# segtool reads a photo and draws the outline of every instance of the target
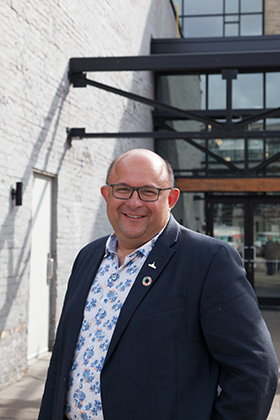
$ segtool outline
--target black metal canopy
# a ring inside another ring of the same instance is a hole
[[[251,138],[280,137],[280,131],[267,131],[263,130],[253,131],[247,131],[248,125],[265,118],[280,117],[280,108],[233,110],[231,105],[232,83],[238,73],[280,71],[280,36],[256,36],[252,37],[185,39],[156,39],[151,41],[151,56],[117,57],[71,58],[69,64],[69,80],[75,88],[81,88],[89,85],[127,98],[147,105],[153,108],[154,126],[156,131],[150,132],[110,133],[86,133],[85,128],[67,128],[69,142],[74,138],[130,138],[183,139],[201,150],[202,146],[195,142],[195,139],[228,138],[238,138],[242,137]],[[212,111],[188,110],[174,107],[158,101],[147,98],[88,79],[86,73],[91,72],[110,72],[112,71],[151,71],[158,75],[174,75],[208,73],[221,73],[227,84],[227,101],[225,109]],[[168,126],[168,121],[177,119],[198,121],[208,127],[203,131],[179,132]],[[234,170],[236,174],[241,173],[239,169],[212,152],[206,147],[203,151],[228,167]],[[260,167],[265,167],[268,161],[262,163]],[[278,153],[273,159],[279,159]],[[222,118],[225,122],[217,121]],[[236,118],[240,119],[234,122]]]
[[[257,36],[255,37],[213,38],[185,39],[155,39],[151,41],[151,55],[144,56],[77,58],[71,58],[69,65],[69,76],[71,82],[75,74],[80,74],[84,72],[131,71],[150,71],[162,73],[175,74],[206,71],[218,71],[231,68],[247,72],[260,71],[260,68],[264,71],[280,70],[280,36]]]

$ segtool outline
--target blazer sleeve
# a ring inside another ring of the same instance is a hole
[[[278,374],[277,360],[270,335],[258,307],[258,303],[254,292],[250,284],[245,277],[245,271],[240,256],[234,248],[226,244],[220,248],[212,261],[205,279],[201,300],[201,325],[208,348],[212,356],[219,364],[221,368],[219,383],[219,389],[214,406],[211,420],[266,420],[276,391]]]

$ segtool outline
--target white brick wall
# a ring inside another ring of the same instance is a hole
[[[99,193],[100,185],[104,182],[107,168],[111,160],[125,150],[136,147],[153,148],[152,140],[108,140],[88,139],[73,142],[70,149],[66,143],[66,127],[85,127],[87,131],[125,131],[150,130],[152,126],[150,108],[88,86],[85,90],[69,87],[67,76],[68,62],[71,57],[149,54],[151,37],[175,37],[175,21],[169,0],[106,0],[102,2],[71,0],[2,0],[0,4],[0,115],[0,272],[0,389],[20,378],[26,367],[27,338],[31,212],[33,169],[44,171],[57,176],[57,226],[56,243],[57,261],[56,286],[53,292],[56,297],[56,318],[59,314],[67,281],[73,260],[80,247],[93,239],[110,231],[105,212],[105,207]],[[153,97],[153,80],[151,74],[144,73],[121,73],[87,74],[91,78],[146,96]],[[17,181],[23,181],[23,206],[15,207],[10,198],[11,188]]]

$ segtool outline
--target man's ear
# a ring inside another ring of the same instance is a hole
[[[107,185],[103,185],[105,186],[102,186],[100,190],[101,192],[101,194],[105,200],[107,202],[109,195],[109,186]]]
[[[175,205],[179,198],[180,194],[180,190],[176,188],[173,188],[170,193],[168,198],[169,206],[169,210],[171,210]]]

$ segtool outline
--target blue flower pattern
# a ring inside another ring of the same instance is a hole
[[[116,250],[117,240],[115,234],[111,234],[107,242],[105,255],[94,280],[87,299],[84,310],[84,317],[77,343],[72,366],[69,377],[67,399],[65,411],[70,420],[103,420],[100,390],[100,376],[113,333],[123,304],[141,268],[152,249],[159,234],[146,244],[125,258],[124,264],[119,268]]]

